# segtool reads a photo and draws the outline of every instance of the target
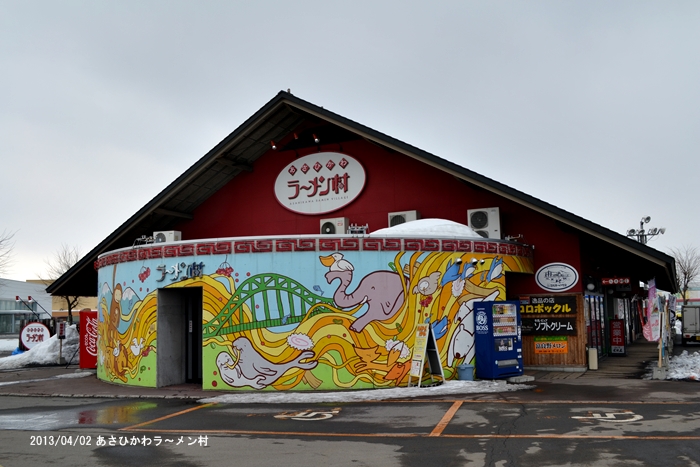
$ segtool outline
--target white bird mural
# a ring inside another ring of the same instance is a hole
[[[353,265],[349,261],[345,260],[343,254],[337,252],[327,256],[319,256],[321,263],[325,266],[330,268],[328,269],[332,272],[353,271],[354,269]]]

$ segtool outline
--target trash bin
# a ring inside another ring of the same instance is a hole
[[[465,381],[474,381],[474,365],[464,364],[462,365],[458,365],[457,368],[458,376],[458,380]]]
[[[588,351],[588,361],[589,369],[592,370],[598,370],[598,352],[597,348],[589,348]]]

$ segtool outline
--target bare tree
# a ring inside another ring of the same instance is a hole
[[[0,235],[0,277],[3,277],[8,271],[12,261],[12,256],[14,247],[14,243],[13,239],[16,232],[11,232],[3,231]]]
[[[47,272],[50,280],[56,280],[78,262],[82,255],[78,247],[72,247],[62,244],[60,249],[56,252],[53,258],[45,261],[47,265]],[[59,295],[65,301],[68,314],[68,319],[69,325],[73,323],[72,311],[79,302],[81,297],[79,296]]]
[[[676,279],[678,288],[682,295],[684,305],[687,305],[688,298],[687,293],[691,283],[697,278],[700,273],[700,255],[696,247],[685,245],[680,248],[670,248],[671,255],[675,258],[676,266]]]

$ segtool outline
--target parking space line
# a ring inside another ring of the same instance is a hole
[[[178,416],[198,410],[209,406],[216,405],[215,403],[208,403],[187,409],[168,415],[155,419],[151,420],[135,425],[119,429],[119,431],[127,431],[139,428],[140,427],[148,425],[164,420]]]
[[[437,437],[441,435],[443,431],[449,423],[456,413],[461,406],[463,401],[455,401],[439,422],[428,436],[431,437]]]

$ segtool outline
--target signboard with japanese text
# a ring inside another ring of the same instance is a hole
[[[565,263],[550,263],[543,266],[536,272],[535,277],[536,282],[540,288],[549,292],[562,292],[573,288],[578,282],[579,276],[577,270],[572,266]]]
[[[522,334],[525,335],[551,336],[556,335],[577,335],[575,318],[522,318]]]
[[[609,321],[610,327],[610,336],[611,354],[616,355],[625,355],[625,338],[624,319],[612,319]]]
[[[411,376],[420,378],[422,376],[423,364],[425,358],[429,334],[430,328],[430,324],[426,323],[420,323],[416,327],[415,341],[410,372]]]
[[[34,322],[36,323],[28,323],[22,330],[20,334],[20,341],[28,350],[43,342],[49,340],[50,334],[48,327],[43,324]]]
[[[411,378],[415,376],[418,380],[418,386],[420,386],[425,363],[427,357],[428,368],[431,378],[434,382],[434,377],[439,377],[439,381],[443,382],[445,378],[436,342],[433,334],[431,325],[428,323],[420,323],[416,327],[414,350],[411,362],[408,384],[409,388],[411,385]]]
[[[575,295],[554,295],[550,296],[526,296],[520,297],[520,312],[522,315],[531,314],[539,315],[543,314],[574,315],[577,311],[577,299]]]
[[[623,277],[619,278],[615,277],[616,278],[602,278],[601,281],[602,285],[606,286],[615,285],[627,285],[631,284],[631,281],[629,277]]]
[[[322,214],[335,211],[345,206],[358,197],[364,188],[366,177],[364,169],[356,159],[348,155],[334,152],[321,152],[299,158],[290,163],[281,171],[276,180],[274,188],[276,199],[282,206],[291,211],[302,214]]]
[[[538,337],[534,337],[535,354],[564,354],[568,353],[568,338],[565,336],[550,336],[548,337],[540,336]]]

